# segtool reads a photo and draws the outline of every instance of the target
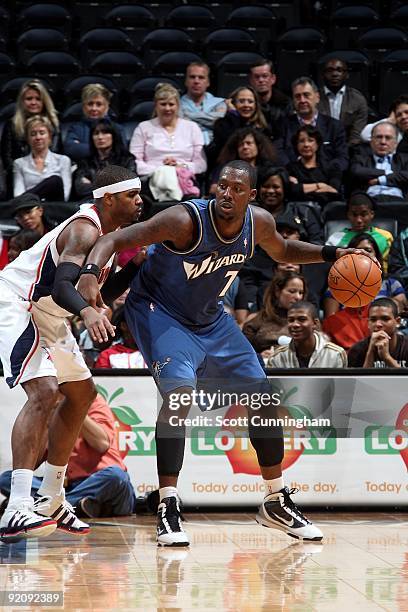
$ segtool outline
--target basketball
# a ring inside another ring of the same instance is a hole
[[[355,308],[364,306],[371,302],[377,295],[381,287],[382,279],[381,271],[374,261],[367,256],[362,254],[347,254],[337,260],[332,266],[329,272],[328,281],[328,285],[333,296],[337,301],[345,306]]]

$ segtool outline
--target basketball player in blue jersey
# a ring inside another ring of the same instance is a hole
[[[96,389],[67,320],[71,312],[81,316],[85,324],[92,327],[94,340],[106,340],[114,331],[103,311],[92,309],[75,288],[85,258],[99,236],[136,221],[141,213],[140,180],[134,173],[118,166],[107,166],[96,176],[94,187],[95,203],[84,205],[79,211],[48,233],[31,248],[23,252],[0,273],[0,353],[6,382],[11,389],[20,383],[27,396],[27,401],[16,419],[12,433],[13,470],[9,503],[0,521],[0,537],[3,542],[12,542],[18,539],[48,535],[57,528],[78,536],[89,532],[89,526],[75,516],[74,510],[65,499],[63,484],[68,460],[89,407],[96,396]],[[132,262],[110,280],[106,280],[112,261],[108,262],[97,281],[104,284],[104,298],[117,297],[128,285],[135,272]],[[43,456],[46,445],[48,452],[43,481],[35,501],[31,496],[32,473]]]
[[[256,196],[256,170],[244,161],[232,161],[224,167],[218,180],[215,201],[194,200],[174,206],[156,215],[147,221],[107,235],[99,239],[89,255],[77,288],[90,305],[96,305],[100,296],[96,278],[113,252],[141,245],[150,245],[146,260],[132,282],[125,309],[128,324],[163,396],[163,403],[156,428],[157,461],[160,492],[157,532],[158,544],[166,546],[186,546],[190,542],[181,525],[177,488],[177,479],[183,463],[185,430],[181,419],[179,428],[170,426],[170,398],[192,393],[199,379],[213,377],[265,382],[266,378],[254,351],[232,318],[224,312],[220,298],[224,295],[246,260],[252,256],[255,245],[259,244],[275,261],[305,264],[334,260],[352,250],[285,240],[277,233],[272,215],[260,207],[248,205]],[[253,427],[249,418],[249,435],[256,452],[267,493],[257,516],[258,522],[265,526],[280,529],[296,539],[318,541],[323,537],[321,531],[302,514],[290,497],[293,492],[284,486],[281,467],[284,450],[282,429],[275,427]],[[188,414],[189,406],[178,409],[177,415],[183,418]]]

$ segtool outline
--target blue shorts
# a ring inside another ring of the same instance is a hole
[[[266,381],[266,375],[253,348],[230,315],[224,313],[212,324],[192,331],[175,319],[159,305],[138,297],[136,293],[131,290],[125,302],[125,315],[130,330],[161,391],[168,392],[183,386],[196,388],[198,379],[211,379]]]

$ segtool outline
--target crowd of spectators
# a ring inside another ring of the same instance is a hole
[[[226,99],[210,94],[210,69],[204,62],[194,61],[186,69],[184,94],[168,82],[159,83],[154,92],[152,117],[138,123],[132,133],[128,133],[111,108],[112,94],[102,83],[87,84],[82,91],[82,117],[63,130],[49,92],[39,80],[32,79],[23,84],[17,98],[15,114],[4,125],[1,137],[0,200],[12,199],[12,215],[21,229],[1,245],[0,266],[10,261],[53,227],[52,215],[45,215],[47,202],[58,208],[59,203],[88,201],[92,195],[92,183],[98,170],[111,163],[136,171],[142,179],[142,193],[147,203],[168,206],[190,197],[212,197],[221,167],[230,160],[243,159],[258,169],[257,199],[254,204],[265,208],[274,216],[278,231],[286,238],[322,244],[359,247],[375,255],[383,265],[384,276],[379,298],[396,305],[392,315],[396,330],[404,332],[408,282],[408,229],[395,222],[393,231],[376,222],[377,208],[391,203],[408,203],[408,94],[399,95],[386,118],[368,124],[368,105],[363,93],[347,85],[348,65],[333,56],[322,66],[322,88],[309,77],[300,75],[292,84],[290,97],[278,89],[273,63],[266,59],[255,63],[242,83]],[[233,315],[267,367],[343,367],[348,363],[345,350],[353,351],[355,343],[368,343],[369,358],[358,361],[360,367],[401,367],[403,358],[383,358],[384,335],[377,334],[382,318],[377,316],[375,330],[370,307],[355,309],[341,307],[326,288],[328,265],[277,264],[258,246],[224,299],[225,309]],[[146,366],[127,330],[122,307],[117,305],[110,312],[119,330],[112,346],[94,347],[87,336],[79,341],[91,366],[114,368]],[[344,220],[330,233],[327,212],[340,205]],[[390,355],[399,343],[390,337]]]

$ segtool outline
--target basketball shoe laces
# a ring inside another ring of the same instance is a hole
[[[283,503],[281,507],[297,520],[305,524],[312,524],[301,512],[296,505],[292,500],[290,496],[299,492],[299,488],[294,487],[290,489],[288,487],[284,487],[282,493],[284,497]],[[277,511],[273,508],[276,502],[272,501],[268,501],[264,503],[266,509],[274,513]]]

